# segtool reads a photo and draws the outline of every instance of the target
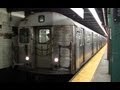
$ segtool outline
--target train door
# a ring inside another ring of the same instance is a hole
[[[83,29],[79,28],[77,28],[76,31],[76,70],[78,70],[82,64],[83,62]]]
[[[13,41],[12,44],[13,56],[12,55],[13,58],[13,62],[15,62],[13,63],[18,62],[18,27],[12,27],[13,34],[12,41]]]
[[[85,62],[85,29],[82,30],[83,34],[83,62]]]
[[[35,31],[35,41],[36,39],[35,48],[35,52],[36,66],[38,68],[51,68],[52,59],[51,48],[51,28],[49,27],[36,27],[34,31]]]
[[[96,53],[98,50],[98,35],[96,33]]]
[[[101,35],[99,40],[100,44],[99,49],[101,48]]]
[[[91,46],[92,42],[92,37],[91,39],[92,35],[92,32],[86,30],[85,33],[85,46],[84,51],[85,49],[84,53],[85,51],[85,61],[89,60],[92,55],[92,44]]]
[[[99,35],[97,35],[97,46],[98,44],[97,48],[97,52],[99,49]]]
[[[93,33],[92,31],[92,40],[91,44],[92,50],[92,56],[94,53],[94,42],[93,37],[94,39]]]
[[[100,43],[100,37],[98,33],[98,49],[99,51]]]
[[[93,51],[95,55],[96,51],[96,36],[95,35],[97,34],[93,33]]]

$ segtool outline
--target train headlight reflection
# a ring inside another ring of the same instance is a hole
[[[59,59],[58,58],[54,58],[54,62],[57,63],[59,62]]]
[[[25,60],[27,60],[28,62],[29,58],[28,55],[27,57],[26,55]]]

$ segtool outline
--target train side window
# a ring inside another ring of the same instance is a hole
[[[90,33],[88,31],[87,36],[87,43],[90,43]]]
[[[27,28],[22,28],[24,29],[20,29],[19,36],[19,42],[22,43],[29,43],[29,29]]]
[[[81,30],[81,35],[82,45],[84,45],[84,28],[80,28]]]
[[[47,43],[50,39],[50,30],[48,29],[40,29],[39,32],[39,43]]]
[[[80,42],[80,46],[82,46],[82,32],[80,30],[80,37],[79,35],[80,39],[79,37]]]

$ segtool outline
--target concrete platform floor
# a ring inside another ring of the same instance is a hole
[[[108,73],[109,67],[109,63],[107,59],[107,50],[105,50],[105,54],[104,54],[102,59],[97,69],[91,82],[111,82],[110,77],[110,75]]]

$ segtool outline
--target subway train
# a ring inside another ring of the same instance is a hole
[[[15,38],[16,42],[12,42],[14,43],[13,49],[14,47],[14,66],[17,66],[17,69],[30,71],[31,72],[35,72],[43,74],[58,74],[56,75],[62,74],[60,75],[69,74],[74,74],[79,70],[80,70],[82,66],[86,64],[90,59],[93,56],[106,44],[106,37],[103,36],[97,33],[85,26],[77,22],[66,16],[56,12],[38,12],[29,15],[20,22],[18,28],[18,34]]]

